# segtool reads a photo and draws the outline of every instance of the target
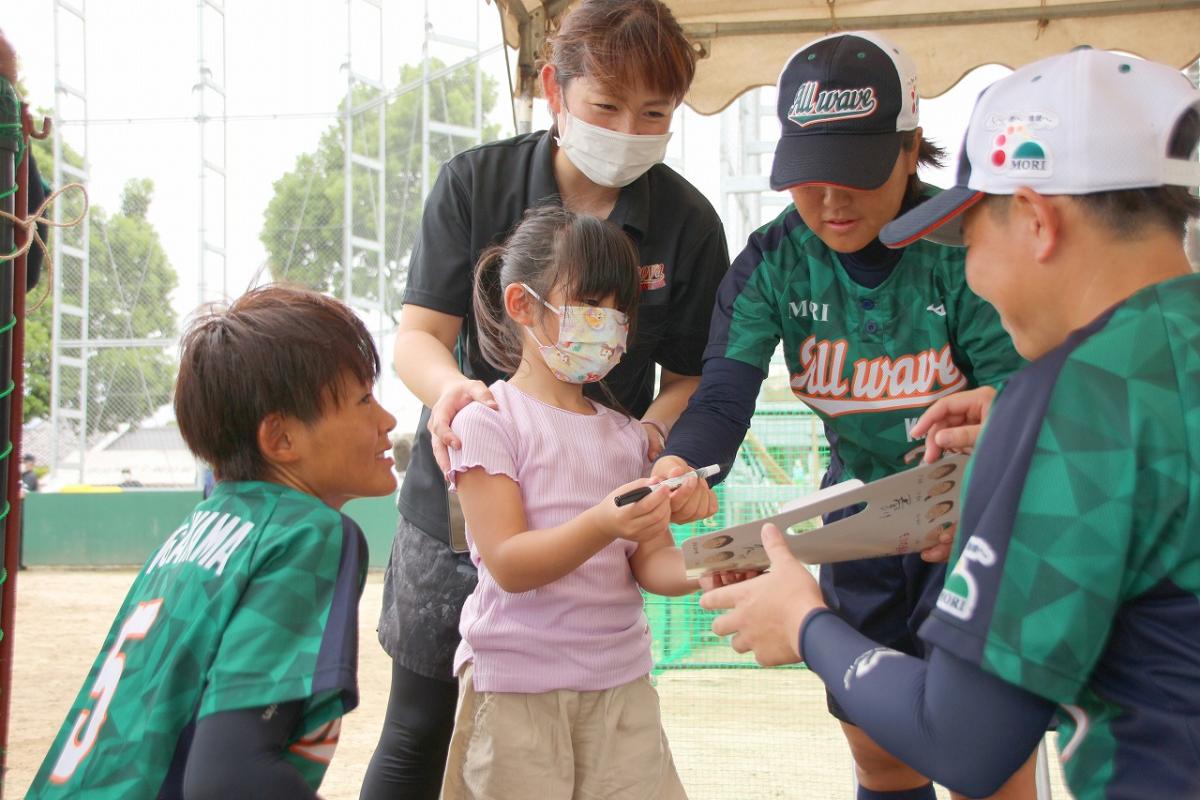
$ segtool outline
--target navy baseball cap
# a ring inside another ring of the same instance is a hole
[[[961,245],[961,214],[988,195],[1011,195],[1024,185],[1044,195],[1075,195],[1164,186],[1200,186],[1200,163],[1176,153],[1182,122],[1200,107],[1200,93],[1181,72],[1165,65],[1109,51],[1082,48],[1035,62],[990,85],[978,97],[966,133],[954,185],[885,225],[878,238],[889,247],[900,248],[920,238]]]
[[[770,176],[770,187],[776,191],[803,184],[831,184],[864,190],[879,188],[891,174],[903,142],[918,125],[918,98],[915,66],[911,60],[884,38],[872,32],[859,31],[829,35],[806,45],[790,58],[778,79],[778,113],[781,129]]]

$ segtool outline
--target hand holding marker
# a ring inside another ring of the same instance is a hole
[[[657,484],[636,489],[616,497],[615,504],[620,507],[634,503],[648,495],[659,487],[666,487],[672,490],[681,486],[686,479],[692,476],[701,479],[717,474],[720,468],[716,463],[708,466],[696,469],[678,476],[665,479]]]

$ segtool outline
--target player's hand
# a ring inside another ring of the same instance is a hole
[[[923,462],[931,463],[941,457],[944,451],[971,453],[997,393],[991,386],[982,386],[975,389],[956,393],[940,399],[930,406],[921,416],[910,432],[913,438],[925,438]]]
[[[647,421],[641,422],[646,433],[648,442],[647,451],[647,457],[650,462],[654,462],[662,451],[665,445],[665,439],[657,426]]]
[[[727,570],[709,573],[701,576],[699,582],[701,590],[707,592],[724,586],[728,586],[745,581],[763,574],[761,570]]]
[[[615,503],[616,497],[636,489],[657,484],[655,477],[637,480],[621,486],[589,510],[593,517],[593,522],[606,535],[614,539],[620,538],[639,543],[649,541],[665,533],[669,538],[670,506],[670,491],[664,487],[658,489],[634,503],[619,507]]]
[[[427,427],[431,434],[432,449],[436,462],[444,474],[450,467],[448,449],[452,447],[461,447],[461,442],[451,429],[452,421],[459,411],[472,402],[481,402],[493,409],[498,407],[492,394],[486,385],[481,381],[464,378],[446,389],[432,407]]]
[[[753,651],[757,662],[765,667],[800,662],[799,642],[800,626],[812,609],[825,607],[819,586],[806,567],[792,555],[779,528],[771,523],[762,528],[762,541],[771,564],[769,572],[751,580],[706,592],[700,599],[700,606],[710,610],[728,610],[712,622],[712,632],[719,636],[732,635],[731,646],[738,653]]]
[[[693,477],[688,479],[670,494],[671,514],[671,523],[683,524],[712,516],[718,509],[717,497],[705,480]],[[652,477],[662,479],[677,476],[692,471],[692,467],[687,464],[683,459],[676,456],[666,456],[655,462],[652,471]]]
[[[937,543],[921,551],[920,555],[923,560],[930,563],[942,563],[948,561],[953,549],[954,539],[957,528],[957,523],[953,523],[949,528],[943,530],[939,535]]]

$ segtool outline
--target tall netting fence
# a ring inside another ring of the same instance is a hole
[[[320,38],[282,50],[278,59],[258,62],[254,29],[293,13],[285,1],[252,4],[230,4],[218,26],[205,6],[201,47],[196,26],[164,26],[159,44],[172,50],[170,63],[150,74],[94,40],[85,60],[83,30],[58,42],[50,96],[28,95],[33,107],[57,117],[58,141],[34,142],[35,159],[47,184],[82,179],[94,198],[84,226],[53,232],[53,272],[31,296],[25,441],[46,489],[175,488],[200,485],[203,469],[188,454],[172,418],[171,401],[180,334],[188,316],[203,303],[224,301],[268,280],[306,286],[351,302],[372,331],[387,364],[425,195],[443,163],[458,151],[513,133],[495,8],[470,0],[388,4],[381,31],[371,29],[361,1],[314,7]],[[407,426],[416,423],[416,404],[387,368],[379,392]],[[473,20],[474,46],[422,40],[422,12],[431,32],[457,32]],[[119,7],[91,9],[88,24],[102,32],[118,22]],[[78,213],[79,198],[67,195],[52,212],[66,220]],[[116,85],[138,85],[140,92],[113,95],[96,76]],[[91,77],[92,93],[53,92],[53,86],[86,87]],[[362,57],[373,36],[380,51]]]
[[[94,204],[88,212],[88,225],[57,230],[54,244],[57,256],[49,281],[31,291],[26,357],[29,379],[27,383],[25,450],[57,475],[61,485],[134,483],[168,486],[193,480],[190,459],[180,455],[170,436],[156,430],[168,416],[176,365],[177,316],[167,299],[178,281],[158,234],[145,216],[153,185],[147,180],[130,180],[115,210]],[[80,212],[78,194],[60,195],[62,218],[72,218]],[[136,459],[116,455],[129,450],[131,436],[142,442]]]

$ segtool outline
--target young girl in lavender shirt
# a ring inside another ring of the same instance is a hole
[[[479,581],[462,612],[455,670],[460,678],[460,699],[441,797],[448,799],[528,796],[533,786],[543,800],[602,797],[617,800],[685,798],[660,721],[658,697],[647,676],[652,668],[649,631],[639,587],[661,595],[683,595],[699,588],[686,578],[682,557],[669,532],[669,491],[660,488],[634,504],[616,507],[615,496],[651,484],[645,428],[619,411],[585,395],[584,385],[599,382],[622,356],[640,290],[636,251],[624,232],[602,220],[551,206],[529,212],[505,245],[484,251],[476,269],[474,300],[483,357],[512,377],[490,386],[498,407],[468,405],[452,421],[462,448],[452,449],[448,480],[459,495]]]

